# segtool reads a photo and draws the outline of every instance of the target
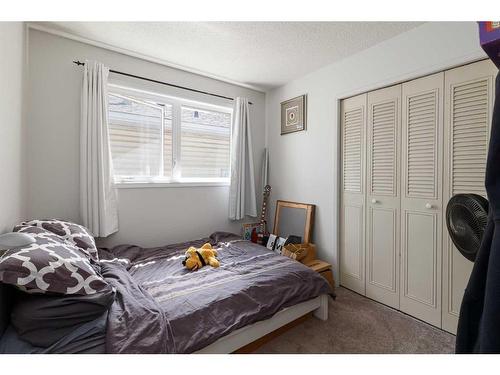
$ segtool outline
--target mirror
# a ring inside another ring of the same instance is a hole
[[[305,229],[306,214],[306,210],[300,208],[288,207],[281,207],[280,213],[280,217],[278,231],[281,237],[287,238],[291,235],[298,236],[304,239]]]
[[[276,207],[273,233],[281,237],[286,238],[292,235],[301,237],[303,243],[310,243],[314,216],[314,205],[295,202],[292,202],[277,200]]]

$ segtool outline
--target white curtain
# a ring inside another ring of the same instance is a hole
[[[246,215],[256,217],[257,215],[255,184],[250,120],[248,99],[239,97],[235,99],[235,106],[233,116],[231,151],[231,180],[229,200],[229,218],[232,220],[238,220],[243,219]]]
[[[108,127],[108,109],[107,84],[109,69],[99,62],[85,61],[81,105],[80,144],[80,205],[83,224],[97,237],[105,237],[118,231],[118,218],[116,192],[113,186],[113,176]]]

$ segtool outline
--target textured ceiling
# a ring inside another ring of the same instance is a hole
[[[51,22],[42,24],[48,27],[159,59],[194,70],[260,88],[266,90],[280,85],[395,36],[419,25],[415,22]]]

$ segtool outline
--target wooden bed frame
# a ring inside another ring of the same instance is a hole
[[[261,345],[304,320],[312,313],[317,318],[321,320],[326,321],[328,317],[328,295],[321,295],[315,298],[281,310],[269,319],[257,322],[241,328],[228,334],[202,349],[194,353],[197,354],[217,354],[240,353],[247,353],[256,349]]]

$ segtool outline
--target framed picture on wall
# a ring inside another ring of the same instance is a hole
[[[285,101],[281,103],[281,135],[295,132],[304,130],[306,129],[307,105],[307,95],[301,95],[301,96]]]

